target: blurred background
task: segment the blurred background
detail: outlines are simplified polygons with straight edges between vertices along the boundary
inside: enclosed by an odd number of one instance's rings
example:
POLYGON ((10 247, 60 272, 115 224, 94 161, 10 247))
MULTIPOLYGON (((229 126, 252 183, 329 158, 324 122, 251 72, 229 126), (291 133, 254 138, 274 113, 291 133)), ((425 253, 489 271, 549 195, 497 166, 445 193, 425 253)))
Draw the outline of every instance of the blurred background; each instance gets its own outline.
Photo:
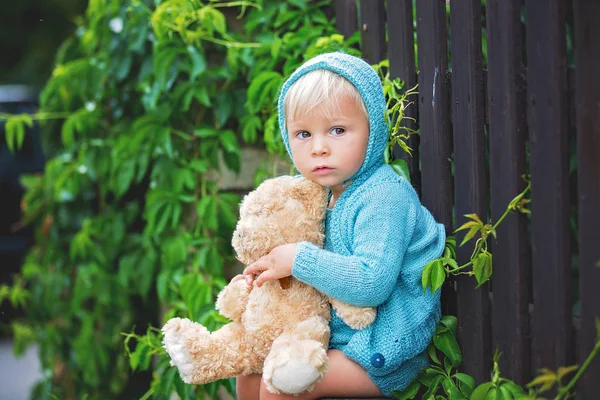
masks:
MULTIPOLYGON (((42 2, 29 0, 4 4, 0 8, 0 111, 6 113, 34 113, 39 107, 38 96, 53 70, 56 52, 61 44, 76 28, 75 17, 82 14, 87 4, 85 0, 50 0, 42 2)), ((19 221, 21 214, 20 204, 24 190, 19 181, 20 174, 42 172, 45 159, 38 126, 27 136, 21 151, 15 154, 11 153, 2 139, 0 146, 0 284, 10 284, 12 275, 18 273, 26 253, 33 241, 33 228, 25 227, 16 232, 11 228, 19 221)), ((13 341, 9 326, 10 321, 23 316, 22 310, 11 306, 10 302, 3 302, 0 306, 0 363, 4 372, 0 375, 0 399, 26 399, 35 382, 42 378, 42 370, 37 355, 37 346, 31 346, 22 357, 17 359, 13 353, 13 341)))
POLYGON ((45 399, 230 398, 234 390, 234 379, 196 387, 183 384, 162 349, 157 328, 172 316, 189 317, 214 330, 227 321, 214 310, 214 296, 240 268, 229 244, 241 197, 267 177, 292 172, 278 136, 275 108, 278 90, 283 78, 308 58, 325 51, 344 49, 357 53, 358 36, 336 32, 332 2, 306 0, 249 2, 160 0, 28 0, 0 6, 0 202, 0 366, 0 400, 45 399))

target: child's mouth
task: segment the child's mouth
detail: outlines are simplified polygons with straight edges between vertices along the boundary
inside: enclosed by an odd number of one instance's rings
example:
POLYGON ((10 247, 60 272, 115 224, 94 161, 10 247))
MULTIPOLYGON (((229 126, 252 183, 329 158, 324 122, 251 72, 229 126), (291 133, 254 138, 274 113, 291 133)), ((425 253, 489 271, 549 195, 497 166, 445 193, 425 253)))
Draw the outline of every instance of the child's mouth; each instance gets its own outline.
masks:
POLYGON ((313 169, 313 173, 320 175, 321 175, 327 174, 333 171, 333 168, 332 168, 325 166, 318 166, 313 169))

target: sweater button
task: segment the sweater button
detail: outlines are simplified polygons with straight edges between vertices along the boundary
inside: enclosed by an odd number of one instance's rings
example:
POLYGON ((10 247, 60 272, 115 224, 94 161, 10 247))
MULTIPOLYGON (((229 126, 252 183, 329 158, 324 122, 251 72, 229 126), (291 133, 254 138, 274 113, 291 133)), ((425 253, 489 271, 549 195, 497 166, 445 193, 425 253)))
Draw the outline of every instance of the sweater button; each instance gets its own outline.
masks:
POLYGON ((370 360, 372 365, 376 368, 380 368, 384 366, 385 360, 384 356, 380 353, 376 353, 372 355, 370 360))

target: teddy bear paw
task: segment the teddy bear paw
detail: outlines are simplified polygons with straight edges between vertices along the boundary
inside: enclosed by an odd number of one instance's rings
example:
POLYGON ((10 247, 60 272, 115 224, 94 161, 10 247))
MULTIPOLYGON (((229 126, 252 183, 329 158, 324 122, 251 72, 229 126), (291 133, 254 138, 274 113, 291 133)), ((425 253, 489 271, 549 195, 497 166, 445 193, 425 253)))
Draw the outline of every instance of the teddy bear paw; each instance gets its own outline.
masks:
POLYGON ((263 378, 267 388, 271 392, 276 394, 282 392, 290 394, 298 394, 303 392, 312 390, 316 382, 325 375, 327 368, 327 353, 322 343, 314 340, 295 340, 289 337, 284 336, 277 338, 271 349, 270 353, 265 360, 263 368, 263 378))
POLYGON ((177 318, 172 318, 162 327, 163 337, 163 345, 172 360, 170 364, 177 367, 183 381, 187 383, 191 383, 192 374, 194 369, 193 360, 187 348, 186 339, 190 333, 194 332, 201 333, 207 329, 204 327, 187 319, 177 318))
POLYGON ((285 393, 292 394, 298 394, 303 392, 310 388, 320 377, 321 375, 318 369, 311 365, 301 360, 290 360, 284 365, 274 370, 272 377, 272 385, 279 390, 285 393))
POLYGON ((354 314, 347 317, 346 323, 352 328, 357 330, 361 330, 371 325, 374 321, 377 315, 376 308, 368 307, 357 307, 354 314))

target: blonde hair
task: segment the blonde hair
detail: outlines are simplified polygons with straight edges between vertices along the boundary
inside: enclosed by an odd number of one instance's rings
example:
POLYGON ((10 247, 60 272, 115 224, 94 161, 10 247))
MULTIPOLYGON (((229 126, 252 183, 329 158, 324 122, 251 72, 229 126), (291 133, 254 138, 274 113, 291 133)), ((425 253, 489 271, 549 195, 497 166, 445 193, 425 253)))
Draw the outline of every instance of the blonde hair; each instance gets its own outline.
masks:
POLYGON ((285 120, 286 124, 291 121, 304 117, 319 106, 327 104, 329 106, 321 108, 327 118, 332 119, 333 117, 331 110, 340 111, 339 100, 340 96, 350 96, 362 110, 368 120, 368 113, 364 102, 358 90, 350 81, 338 74, 328 70, 323 69, 319 69, 310 72, 304 75, 291 85, 284 99, 284 106, 285 120))

